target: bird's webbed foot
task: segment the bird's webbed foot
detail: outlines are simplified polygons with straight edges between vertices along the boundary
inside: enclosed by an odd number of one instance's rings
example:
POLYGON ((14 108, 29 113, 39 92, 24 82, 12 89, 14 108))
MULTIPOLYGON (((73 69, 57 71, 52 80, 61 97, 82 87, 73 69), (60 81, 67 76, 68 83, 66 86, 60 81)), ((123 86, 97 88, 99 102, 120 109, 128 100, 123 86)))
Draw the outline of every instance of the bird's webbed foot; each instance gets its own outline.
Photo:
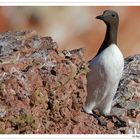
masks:
POLYGON ((93 113, 91 115, 95 117, 93 118, 96 118, 98 122, 99 125, 103 126, 107 126, 107 122, 100 118, 101 116, 96 114, 96 112, 94 110, 93 113))
MULTIPOLYGON (((88 113, 88 114, 92 116, 97 120, 99 125, 104 126, 108 125, 107 124, 107 122, 101 119, 99 114, 98 116, 97 113, 94 111, 90 111, 93 113, 88 113)), ((86 111, 82 108, 82 110, 81 111, 86 113, 88 112, 84 112, 86 111)))

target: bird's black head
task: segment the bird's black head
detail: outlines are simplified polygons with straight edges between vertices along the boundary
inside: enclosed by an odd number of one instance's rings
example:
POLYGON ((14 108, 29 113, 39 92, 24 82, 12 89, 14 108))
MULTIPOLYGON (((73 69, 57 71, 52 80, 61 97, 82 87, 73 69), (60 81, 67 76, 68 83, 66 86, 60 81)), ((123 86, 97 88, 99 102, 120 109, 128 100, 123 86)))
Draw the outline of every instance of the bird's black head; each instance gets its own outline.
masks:
POLYGON ((119 18, 118 13, 112 10, 105 10, 102 15, 97 16, 96 18, 104 21, 105 23, 110 25, 111 24, 112 25, 120 23, 119 22, 119 18))

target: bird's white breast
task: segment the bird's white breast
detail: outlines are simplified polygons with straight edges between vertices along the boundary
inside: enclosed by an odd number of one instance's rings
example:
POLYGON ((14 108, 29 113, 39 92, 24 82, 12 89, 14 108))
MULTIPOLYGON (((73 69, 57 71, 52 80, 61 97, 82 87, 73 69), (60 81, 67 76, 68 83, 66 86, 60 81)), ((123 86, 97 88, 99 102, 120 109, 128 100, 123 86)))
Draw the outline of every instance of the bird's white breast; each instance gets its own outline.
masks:
POLYGON ((123 56, 121 52, 117 46, 118 45, 112 44, 104 50, 96 57, 91 61, 90 66, 91 69, 100 69, 104 70, 105 73, 109 75, 108 76, 112 77, 112 78, 114 77, 115 79, 115 76, 120 77, 122 75, 124 64, 124 60, 123 56))
POLYGON ((89 64, 90 71, 87 75, 87 89, 88 95, 87 93, 87 98, 84 110, 88 113, 92 113, 92 109, 94 108, 98 108, 103 114, 108 114, 110 113, 111 105, 113 97, 116 92, 118 85, 119 82, 123 72, 124 65, 124 61, 123 56, 121 52, 118 47, 114 44, 112 44, 101 52, 101 53, 91 60, 90 65, 89 64))
POLYGON ((103 50, 103 51, 90 62, 90 66, 89 66, 91 71, 87 74, 88 85, 88 91, 89 95, 92 95, 94 99, 96 99, 97 104, 105 98, 109 93, 108 91, 115 91, 113 92, 109 94, 116 94, 114 93, 117 88, 117 86, 119 82, 123 72, 124 65, 124 61, 123 56, 121 52, 118 47, 114 44, 112 44, 112 45, 103 50))

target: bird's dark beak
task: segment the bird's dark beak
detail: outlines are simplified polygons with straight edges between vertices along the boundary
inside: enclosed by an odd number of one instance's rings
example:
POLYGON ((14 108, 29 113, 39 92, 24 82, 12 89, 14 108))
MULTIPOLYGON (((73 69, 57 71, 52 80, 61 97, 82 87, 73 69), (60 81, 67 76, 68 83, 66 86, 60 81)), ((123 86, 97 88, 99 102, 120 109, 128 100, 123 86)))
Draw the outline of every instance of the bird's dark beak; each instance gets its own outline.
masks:
POLYGON ((104 18, 104 16, 102 15, 100 15, 95 18, 98 19, 103 20, 104 18))

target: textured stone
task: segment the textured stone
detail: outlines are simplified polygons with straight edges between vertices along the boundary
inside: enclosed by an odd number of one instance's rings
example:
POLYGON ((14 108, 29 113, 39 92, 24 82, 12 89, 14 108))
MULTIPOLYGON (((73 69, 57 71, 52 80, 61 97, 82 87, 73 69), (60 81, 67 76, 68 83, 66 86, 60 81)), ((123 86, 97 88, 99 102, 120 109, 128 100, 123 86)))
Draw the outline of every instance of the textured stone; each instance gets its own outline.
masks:
POLYGON ((140 97, 139 99, 140 91, 139 89, 140 85, 139 81, 140 79, 140 55, 134 55, 136 56, 131 56, 125 59, 125 63, 124 72, 121 80, 116 94, 115 97, 113 104, 114 107, 112 109, 113 112, 116 116, 118 114, 119 116, 124 117, 125 121, 126 120, 128 124, 128 126, 124 129, 128 131, 125 131, 125 133, 135 133, 136 130, 138 134, 139 133, 140 133, 139 121, 138 121, 137 117, 140 112, 140 97), (122 112, 122 115, 121 112, 123 110, 125 110, 125 113, 122 112), (127 119, 125 119, 126 117, 127 119))
MULTIPOLYGON (((111 119, 101 116, 100 118, 107 122, 107 126, 103 126, 99 125, 97 120, 91 115, 81 112, 85 102, 87 93, 86 90, 86 73, 89 71, 88 64, 84 59, 84 51, 80 49, 69 51, 64 50, 62 51, 58 51, 56 43, 49 37, 42 37, 38 35, 33 31, 26 31, 24 32, 8 32, 0 35, 1 46, 0 61, 0 125, 1 123, 0 133, 24 133, 29 134, 36 133, 45 134, 43 133, 52 134, 99 134, 109 134, 126 133, 130 131, 123 131, 126 130, 131 130, 130 126, 121 126, 121 122, 115 118, 111 119)), ((137 125, 137 121, 140 108, 139 88, 140 74, 139 63, 140 65, 140 54, 126 59, 124 73, 119 85, 119 87, 113 102, 112 113, 122 118, 127 118, 126 121, 133 118, 133 120, 137 125)), ((137 131, 139 132, 139 128, 137 127, 137 131)))

